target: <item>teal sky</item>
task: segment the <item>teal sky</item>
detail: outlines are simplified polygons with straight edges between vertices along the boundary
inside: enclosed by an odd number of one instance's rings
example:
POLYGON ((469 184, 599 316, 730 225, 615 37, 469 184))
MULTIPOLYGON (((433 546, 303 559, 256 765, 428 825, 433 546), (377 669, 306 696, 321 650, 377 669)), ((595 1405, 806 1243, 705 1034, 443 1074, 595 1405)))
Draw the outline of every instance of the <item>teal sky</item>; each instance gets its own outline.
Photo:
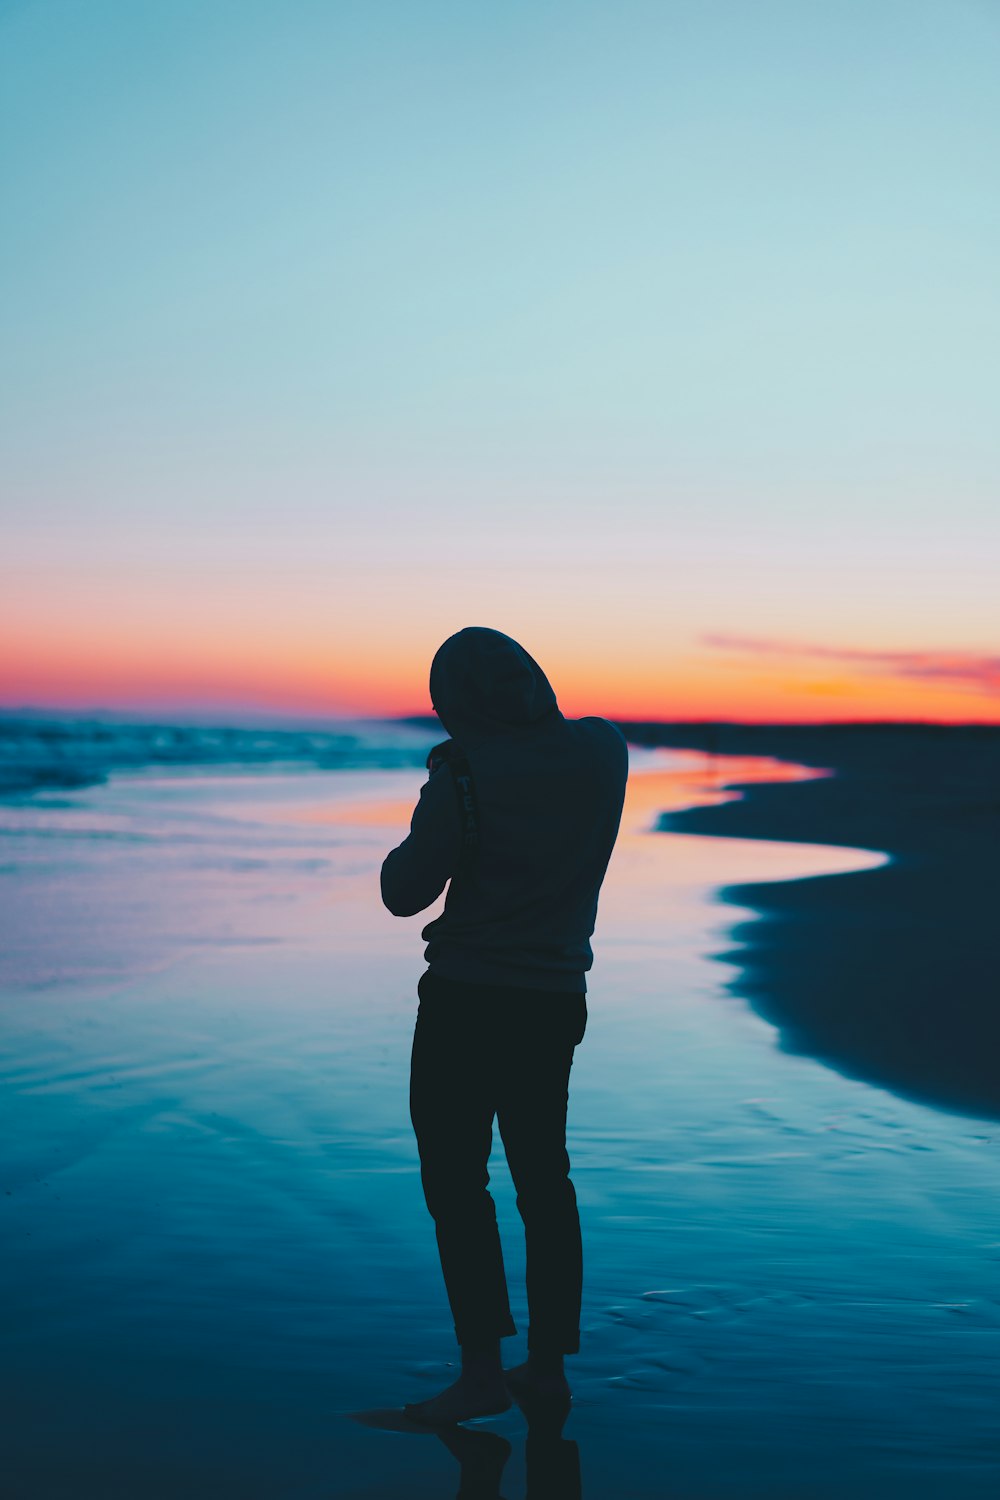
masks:
POLYGON ((589 598, 614 642, 715 659, 705 633, 806 642, 818 648, 996 652, 1000 538, 1000 7, 993 0, 649 3, 494 3, 25 0, 0 5, 2 360, 5 623, 18 650, 40 663, 69 619, 92 631, 97 666, 116 632, 149 632, 150 610, 181 601, 206 635, 238 636, 242 602, 219 622, 218 592, 294 616, 308 597, 333 635, 353 624, 388 653, 393 630, 425 608, 429 643, 453 622, 439 600, 557 643, 587 634, 589 598))

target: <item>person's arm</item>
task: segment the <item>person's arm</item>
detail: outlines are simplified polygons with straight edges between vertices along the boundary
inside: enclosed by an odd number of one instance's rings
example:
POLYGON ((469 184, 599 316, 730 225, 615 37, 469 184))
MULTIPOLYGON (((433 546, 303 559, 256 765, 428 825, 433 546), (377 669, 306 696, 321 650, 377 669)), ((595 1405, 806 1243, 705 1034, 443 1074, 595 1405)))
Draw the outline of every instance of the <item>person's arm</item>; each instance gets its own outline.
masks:
POLYGON ((441 764, 421 787, 420 797, 411 819, 410 832, 406 839, 386 856, 381 869, 381 892, 384 905, 396 917, 409 917, 423 910, 437 899, 457 867, 461 848, 461 833, 456 795, 451 772, 446 764, 441 764))

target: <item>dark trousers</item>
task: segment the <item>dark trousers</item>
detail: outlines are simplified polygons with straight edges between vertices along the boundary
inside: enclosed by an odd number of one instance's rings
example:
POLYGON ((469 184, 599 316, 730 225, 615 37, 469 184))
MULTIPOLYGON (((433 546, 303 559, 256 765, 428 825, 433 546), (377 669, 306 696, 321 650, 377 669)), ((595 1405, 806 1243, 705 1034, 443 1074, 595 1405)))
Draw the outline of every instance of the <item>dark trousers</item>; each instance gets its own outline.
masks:
POLYGON ((417 1140, 425 1198, 435 1226, 443 1273, 459 1345, 477 1347, 517 1332, 510 1309, 494 1203, 488 1189, 493 1120, 497 1120, 525 1229, 530 1349, 567 1353, 578 1352, 582 1275, 580 1224, 565 1137, 569 1079, 574 1049, 584 1036, 587 1018, 586 995, 450 981, 426 971, 418 983, 419 1004, 411 1055, 410 1113, 417 1140))

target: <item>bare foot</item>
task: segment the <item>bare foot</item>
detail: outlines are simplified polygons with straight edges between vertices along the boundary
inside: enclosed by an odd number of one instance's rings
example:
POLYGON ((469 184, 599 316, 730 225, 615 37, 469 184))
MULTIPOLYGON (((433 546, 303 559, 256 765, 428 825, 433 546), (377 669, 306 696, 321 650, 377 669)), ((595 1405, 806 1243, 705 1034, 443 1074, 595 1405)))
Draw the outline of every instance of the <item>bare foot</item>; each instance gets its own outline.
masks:
POLYGON ((564 1373, 540 1375, 532 1369, 529 1361, 505 1371, 504 1380, 509 1390, 516 1398, 540 1401, 567 1401, 571 1399, 571 1391, 564 1373))
POLYGON ((510 1408, 512 1403, 501 1373, 492 1378, 474 1382, 464 1375, 439 1394, 424 1401, 406 1404, 403 1409, 407 1417, 429 1426, 450 1425, 475 1418, 498 1414, 510 1408))

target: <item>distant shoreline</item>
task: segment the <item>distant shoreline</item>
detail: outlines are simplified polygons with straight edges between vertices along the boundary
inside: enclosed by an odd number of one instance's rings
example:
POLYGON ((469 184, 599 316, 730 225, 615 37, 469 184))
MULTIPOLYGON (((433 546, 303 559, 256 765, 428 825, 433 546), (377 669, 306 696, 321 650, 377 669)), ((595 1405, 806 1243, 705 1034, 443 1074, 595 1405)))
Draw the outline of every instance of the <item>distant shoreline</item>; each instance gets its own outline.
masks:
POLYGON ((832 775, 807 781, 749 784, 737 801, 662 815, 660 829, 701 835, 840 845, 884 851, 891 863, 875 870, 781 882, 723 887, 724 898, 758 915, 733 927, 734 946, 717 955, 739 968, 727 987, 779 1030, 783 1049, 819 1057, 845 1073, 955 1112, 1000 1118, 1000 945, 995 935, 1000 897, 1000 727, 977 725, 672 726, 622 725, 631 742, 729 755, 766 755, 832 771, 832 775))

